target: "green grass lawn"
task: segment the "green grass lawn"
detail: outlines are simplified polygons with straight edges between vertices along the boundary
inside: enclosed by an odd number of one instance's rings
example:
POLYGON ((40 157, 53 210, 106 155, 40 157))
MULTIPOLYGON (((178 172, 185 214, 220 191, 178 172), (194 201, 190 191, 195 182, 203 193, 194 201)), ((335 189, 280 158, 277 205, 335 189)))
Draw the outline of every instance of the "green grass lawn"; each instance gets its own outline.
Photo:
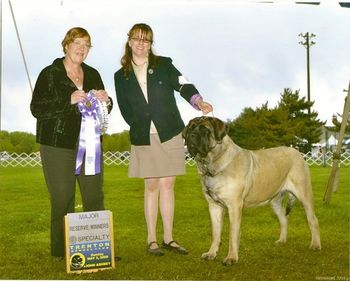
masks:
MULTIPOLYGON (((50 210, 48 194, 40 167, 32 168, 0 168, 0 279, 78 279, 157 280, 326 280, 349 280, 349 192, 350 168, 340 168, 340 184, 337 192, 333 193, 330 205, 324 205, 322 200, 330 172, 330 168, 316 167, 311 168, 316 214, 318 218, 321 232, 322 250, 317 252, 308 249, 311 238, 304 212, 300 204, 295 205, 289 217, 289 229, 288 242, 284 245, 275 245, 274 241, 278 239, 279 233, 278 221, 269 206, 244 210, 242 222, 239 262, 231 267, 222 266, 221 261, 227 253, 228 243, 228 221, 226 216, 220 252, 215 261, 205 261, 200 259, 201 254, 209 249, 211 238, 211 229, 207 204, 202 193, 195 167, 188 167, 186 176, 177 177, 176 190, 176 204, 174 228, 174 238, 187 248, 191 253, 187 256, 181 256, 174 253, 167 253, 162 257, 149 256, 146 252, 146 230, 143 209, 143 180, 127 178, 127 167, 121 166, 105 167, 105 207, 113 212, 115 244, 116 254, 123 258, 117 263, 115 269, 86 274, 66 274, 65 261, 57 262, 50 257, 49 236, 49 222, 50 210)), ((159 220, 158 242, 162 241, 162 228, 159 220)), ((75 205, 80 205, 80 194, 75 205)), ((76 211, 82 211, 79 206, 76 211)))

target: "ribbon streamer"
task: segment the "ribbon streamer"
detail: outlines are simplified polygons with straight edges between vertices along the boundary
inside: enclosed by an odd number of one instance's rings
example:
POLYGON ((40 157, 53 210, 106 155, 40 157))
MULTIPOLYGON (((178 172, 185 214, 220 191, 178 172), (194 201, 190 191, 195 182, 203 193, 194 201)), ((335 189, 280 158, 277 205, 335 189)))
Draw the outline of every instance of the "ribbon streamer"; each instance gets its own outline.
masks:
POLYGON ((82 115, 81 130, 80 128, 79 146, 77 154, 76 163, 76 167, 75 174, 79 175, 81 171, 81 167, 85 156, 85 175, 95 175, 101 172, 101 159, 102 155, 101 150, 100 136, 101 134, 100 129, 100 125, 97 114, 99 105, 97 99, 91 91, 87 93, 87 100, 83 102, 78 103, 78 108, 82 115))

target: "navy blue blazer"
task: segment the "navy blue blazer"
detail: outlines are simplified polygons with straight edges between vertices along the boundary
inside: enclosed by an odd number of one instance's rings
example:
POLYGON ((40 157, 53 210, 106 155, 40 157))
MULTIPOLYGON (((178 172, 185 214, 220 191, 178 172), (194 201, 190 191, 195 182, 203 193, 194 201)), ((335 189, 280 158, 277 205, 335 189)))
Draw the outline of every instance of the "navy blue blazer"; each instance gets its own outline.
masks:
POLYGON ((183 98, 190 103, 191 97, 199 93, 193 84, 188 84, 180 85, 179 78, 182 74, 178 71, 172 63, 171 58, 158 56, 156 60, 155 66, 148 66, 147 75, 147 83, 148 103, 146 100, 133 70, 127 75, 122 67, 114 75, 115 88, 116 92, 117 100, 123 118, 130 127, 129 133, 131 144, 136 145, 150 145, 150 126, 152 120, 158 132, 161 143, 169 140, 181 132, 184 127, 184 123, 181 117, 175 100, 174 91, 178 91, 183 98))

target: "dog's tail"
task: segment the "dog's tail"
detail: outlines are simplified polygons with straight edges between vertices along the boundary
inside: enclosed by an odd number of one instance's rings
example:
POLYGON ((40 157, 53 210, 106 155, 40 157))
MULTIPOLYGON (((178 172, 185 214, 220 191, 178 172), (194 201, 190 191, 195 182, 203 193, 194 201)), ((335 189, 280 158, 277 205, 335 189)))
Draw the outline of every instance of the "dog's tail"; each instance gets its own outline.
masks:
POLYGON ((297 198, 296 197, 293 193, 289 192, 288 193, 288 199, 286 209, 286 215, 288 215, 289 214, 291 210, 294 205, 297 198))

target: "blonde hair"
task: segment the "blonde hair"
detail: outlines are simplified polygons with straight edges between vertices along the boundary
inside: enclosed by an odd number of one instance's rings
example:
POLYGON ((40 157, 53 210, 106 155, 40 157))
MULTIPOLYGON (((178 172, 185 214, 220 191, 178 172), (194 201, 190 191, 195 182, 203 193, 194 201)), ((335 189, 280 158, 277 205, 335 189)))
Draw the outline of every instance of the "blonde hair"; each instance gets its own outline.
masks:
POLYGON ((63 52, 66 54, 66 49, 68 45, 78 38, 87 38, 88 40, 89 45, 91 45, 91 38, 88 32, 84 28, 80 27, 74 27, 70 29, 69 29, 66 34, 61 44, 63 48, 63 52))

